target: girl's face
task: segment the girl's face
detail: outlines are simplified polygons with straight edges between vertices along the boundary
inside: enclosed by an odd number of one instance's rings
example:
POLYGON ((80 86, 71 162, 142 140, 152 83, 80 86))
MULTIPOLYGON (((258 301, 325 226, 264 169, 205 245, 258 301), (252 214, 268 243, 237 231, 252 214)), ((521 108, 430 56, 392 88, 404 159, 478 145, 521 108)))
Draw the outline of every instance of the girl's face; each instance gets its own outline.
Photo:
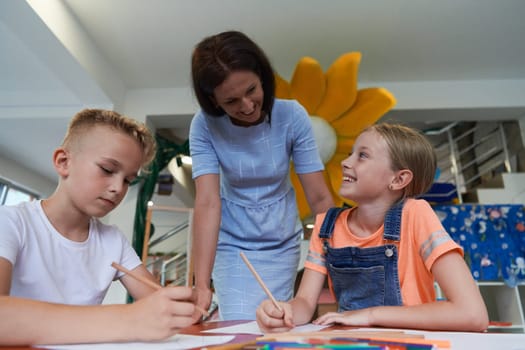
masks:
POLYGON ((257 124, 261 122, 263 117, 261 110, 262 106, 264 93, 262 87, 259 77, 254 73, 250 71, 235 71, 229 75, 223 83, 215 88, 214 93, 214 98, 217 105, 222 108, 231 119, 234 124, 241 126, 249 126, 257 124))
POLYGON ((353 151, 347 158, 342 161, 343 179, 340 189, 339 194, 344 197, 355 201, 361 204, 368 200, 374 200, 389 192, 389 185, 395 180, 396 172, 392 170, 390 158, 387 145, 384 139, 375 131, 370 130, 362 133, 357 139, 353 147, 353 151))

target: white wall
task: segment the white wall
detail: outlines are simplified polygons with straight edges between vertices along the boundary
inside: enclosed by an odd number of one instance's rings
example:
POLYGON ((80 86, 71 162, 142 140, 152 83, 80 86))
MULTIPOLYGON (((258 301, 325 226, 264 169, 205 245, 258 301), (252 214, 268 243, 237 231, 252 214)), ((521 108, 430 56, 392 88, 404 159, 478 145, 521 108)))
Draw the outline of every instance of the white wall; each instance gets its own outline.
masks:
MULTIPOLYGON (((8 159, 0 157, 0 177, 8 180, 23 188, 35 193, 43 197, 47 197, 53 193, 57 184, 56 182, 52 182, 47 179, 35 174, 34 172, 26 167, 8 159)), ((49 160, 51 163, 51 154, 49 160)))
POLYGON ((502 173, 503 184, 503 188, 481 188, 477 190, 478 202, 484 204, 521 204, 525 205, 525 173, 502 173))

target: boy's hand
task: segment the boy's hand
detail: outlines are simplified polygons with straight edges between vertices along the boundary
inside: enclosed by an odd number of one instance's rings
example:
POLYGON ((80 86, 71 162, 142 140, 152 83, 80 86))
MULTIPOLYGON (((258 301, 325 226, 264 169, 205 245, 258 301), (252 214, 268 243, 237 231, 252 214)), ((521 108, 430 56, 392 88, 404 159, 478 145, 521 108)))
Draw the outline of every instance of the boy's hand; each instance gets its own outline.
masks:
POLYGON ((130 319, 134 327, 130 327, 134 332, 129 339, 137 338, 141 340, 158 340, 166 338, 176 333, 180 329, 189 326, 194 322, 192 316, 196 311, 195 307, 192 301, 192 289, 188 287, 166 287, 156 291, 148 296, 137 301, 129 306, 133 311, 133 315, 130 319))
POLYGON ((259 306, 256 311, 256 320, 259 327, 263 333, 281 332, 285 332, 294 327, 293 320, 293 313, 291 305, 288 303, 282 302, 278 302, 284 312, 279 311, 272 302, 271 300, 264 300, 259 306))

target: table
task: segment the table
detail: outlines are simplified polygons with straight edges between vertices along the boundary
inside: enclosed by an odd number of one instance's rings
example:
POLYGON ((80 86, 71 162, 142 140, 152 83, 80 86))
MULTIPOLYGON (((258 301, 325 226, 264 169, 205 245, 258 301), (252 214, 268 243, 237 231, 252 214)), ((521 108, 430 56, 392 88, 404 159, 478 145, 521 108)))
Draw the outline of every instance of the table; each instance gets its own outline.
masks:
MULTIPOLYGON (((212 321, 193 325, 189 327, 182 329, 180 333, 184 334, 197 335, 201 335, 201 332, 204 331, 216 328, 220 328, 234 325, 242 323, 247 321, 212 321)), ((252 334, 237 334, 233 340, 228 343, 228 344, 248 342, 249 341, 254 340, 259 336, 252 334)), ((43 348, 28 346, 0 346, 0 350, 35 350, 39 349, 44 350, 49 350, 43 348)), ((218 335, 216 334, 210 333, 205 335, 218 335)))
MULTIPOLYGON (((197 335, 201 334, 201 332, 218 328, 226 327, 242 323, 247 321, 211 321, 193 325, 182 330, 181 333, 186 334, 197 335)), ((236 334, 234 339, 226 344, 245 343, 254 340, 260 336, 253 334, 236 334)), ((207 333, 207 335, 220 335, 213 333, 207 333)))
MULTIPOLYGON (((404 331, 417 334, 423 334, 427 339, 450 340, 452 350, 470 350, 472 349, 483 350, 504 349, 525 350, 525 334, 480 333, 448 332, 437 332, 409 330, 404 331)), ((214 321, 190 326, 180 331, 185 334, 199 335, 202 331, 231 326, 241 323, 246 321, 214 321)), ((257 339, 258 335, 250 334, 237 334, 234 339, 226 344, 242 343, 257 339)), ((25 347, 0 347, 0 350, 35 350, 40 348, 27 346, 25 347)), ((334 326, 335 327, 326 328, 325 331, 336 330, 356 330, 356 327, 334 326)), ((384 331, 386 329, 374 328, 367 330, 380 330, 384 331)), ((214 333, 206 333, 206 335, 219 335, 214 333)))

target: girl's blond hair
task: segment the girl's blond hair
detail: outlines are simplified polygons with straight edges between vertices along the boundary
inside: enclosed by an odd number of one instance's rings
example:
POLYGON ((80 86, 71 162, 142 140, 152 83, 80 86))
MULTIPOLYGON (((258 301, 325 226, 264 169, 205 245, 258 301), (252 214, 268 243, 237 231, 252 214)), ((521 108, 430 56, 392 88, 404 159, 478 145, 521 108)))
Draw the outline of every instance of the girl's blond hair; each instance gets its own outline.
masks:
POLYGON ((366 128, 365 131, 373 130, 379 134, 386 142, 391 160, 392 170, 410 169, 413 174, 413 178, 411 182, 405 189, 404 197, 415 197, 426 193, 430 188, 434 180, 437 167, 437 157, 434 148, 425 136, 415 129, 399 124, 379 123, 366 128))

